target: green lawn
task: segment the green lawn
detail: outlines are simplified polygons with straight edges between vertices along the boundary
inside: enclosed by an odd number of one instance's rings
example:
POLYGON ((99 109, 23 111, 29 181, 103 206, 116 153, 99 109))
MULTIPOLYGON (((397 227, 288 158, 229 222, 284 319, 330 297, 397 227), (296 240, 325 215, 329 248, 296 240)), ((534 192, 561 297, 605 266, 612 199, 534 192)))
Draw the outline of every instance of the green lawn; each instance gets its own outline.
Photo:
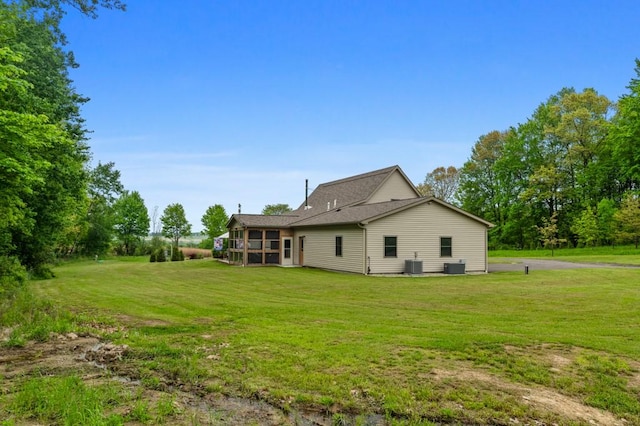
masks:
POLYGON ((624 265, 640 265, 640 250, 632 246, 606 246, 602 247, 564 248, 554 250, 553 253, 550 249, 522 250, 495 250, 489 251, 490 262, 492 258, 552 258, 566 261, 584 263, 602 263, 624 265))
POLYGON ((438 277, 368 277, 301 268, 235 268, 211 260, 172 263, 122 262, 110 260, 102 262, 71 263, 57 268, 55 279, 35 283, 38 294, 76 313, 87 322, 90 317, 124 325, 127 329, 105 337, 131 346, 131 355, 122 362, 150 388, 168 380, 203 392, 258 397, 286 410, 315 410, 332 414, 334 419, 360 419, 371 412, 383 415, 391 423, 457 422, 507 424, 511 418, 577 424, 581 421, 524 401, 522 388, 546 389, 640 424, 638 373, 640 354, 640 269, 602 269, 539 271, 525 276, 520 273, 438 277), (557 365, 553 360, 560 356, 568 362, 557 365))

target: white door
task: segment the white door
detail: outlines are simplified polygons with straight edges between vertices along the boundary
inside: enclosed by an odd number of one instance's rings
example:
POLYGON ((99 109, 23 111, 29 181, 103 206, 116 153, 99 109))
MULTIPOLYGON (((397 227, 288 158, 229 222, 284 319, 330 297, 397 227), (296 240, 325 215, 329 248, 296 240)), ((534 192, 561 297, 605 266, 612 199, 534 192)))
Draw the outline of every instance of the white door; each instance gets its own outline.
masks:
POLYGON ((288 237, 284 237, 286 238, 282 238, 282 266, 289 266, 293 264, 292 247, 292 238, 288 237))

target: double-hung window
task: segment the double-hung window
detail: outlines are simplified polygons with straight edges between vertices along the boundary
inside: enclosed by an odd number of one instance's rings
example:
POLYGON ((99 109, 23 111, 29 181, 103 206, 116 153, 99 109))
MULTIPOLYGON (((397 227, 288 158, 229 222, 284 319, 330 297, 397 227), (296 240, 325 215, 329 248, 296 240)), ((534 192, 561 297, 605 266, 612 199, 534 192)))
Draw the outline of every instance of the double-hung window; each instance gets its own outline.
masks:
POLYGON ((450 237, 441 237, 440 240, 440 256, 443 257, 452 257, 452 238, 450 237))
POLYGON ((384 239, 384 257, 397 257, 397 237, 395 236, 385 236, 384 239))

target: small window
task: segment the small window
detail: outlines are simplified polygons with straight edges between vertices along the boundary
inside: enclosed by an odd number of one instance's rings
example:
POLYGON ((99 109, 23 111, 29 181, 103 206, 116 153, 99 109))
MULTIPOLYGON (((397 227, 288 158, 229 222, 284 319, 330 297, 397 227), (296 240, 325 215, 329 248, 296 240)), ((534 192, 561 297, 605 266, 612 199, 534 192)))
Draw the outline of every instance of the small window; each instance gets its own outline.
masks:
POLYGON ((279 250, 279 240, 269 240, 271 241, 267 241, 267 248, 271 250, 279 250))
POLYGON ((262 231, 260 230, 250 230, 249 233, 249 239, 254 240, 262 240, 262 231))
POLYGON ((335 239, 335 256, 341 257, 342 255, 342 236, 336 236, 335 239))
POLYGON ((384 257, 397 257, 397 237, 393 236, 385 236, 384 239, 384 257))
POLYGON ((441 237, 440 240, 440 252, 441 252, 440 256, 443 257, 452 257, 452 238, 450 237, 441 237))
POLYGON ((268 230, 266 231, 265 232, 266 236, 265 239, 270 240, 275 240, 279 239, 280 234, 279 230, 268 230))
POLYGON ((262 250, 262 240, 249 240, 248 245, 248 249, 251 250, 262 250))

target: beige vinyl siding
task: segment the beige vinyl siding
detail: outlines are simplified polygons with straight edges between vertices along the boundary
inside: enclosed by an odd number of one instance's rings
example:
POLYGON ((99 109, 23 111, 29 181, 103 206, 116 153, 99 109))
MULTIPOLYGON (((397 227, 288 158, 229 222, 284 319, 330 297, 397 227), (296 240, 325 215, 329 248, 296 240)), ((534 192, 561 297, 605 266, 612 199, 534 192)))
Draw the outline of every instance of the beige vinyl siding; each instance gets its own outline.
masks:
POLYGON ((443 272, 444 263, 456 263, 461 259, 466 259, 466 272, 486 272, 487 267, 486 250, 486 226, 462 214, 456 212, 437 203, 425 203, 412 208, 372 222, 367 227, 367 255, 370 259, 372 274, 403 272, 405 260, 414 258, 414 252, 417 252, 417 259, 423 261, 423 272, 430 273, 443 272), (397 258, 384 258, 384 236, 397 236, 397 258), (440 237, 452 237, 452 257, 440 257, 440 237))
POLYGON ((367 204, 389 201, 392 199, 402 199, 417 198, 416 194, 404 177, 396 170, 381 186, 372 196, 367 202, 367 204))
MULTIPOLYGON (((304 236, 305 240, 304 245, 304 266, 359 273, 364 273, 363 258, 363 230, 355 225, 349 226, 302 228, 296 229, 295 241, 299 241, 299 237, 304 236), (335 256, 335 236, 342 236, 342 256, 335 256)), ((298 248, 296 244, 296 263, 299 263, 298 248)))

